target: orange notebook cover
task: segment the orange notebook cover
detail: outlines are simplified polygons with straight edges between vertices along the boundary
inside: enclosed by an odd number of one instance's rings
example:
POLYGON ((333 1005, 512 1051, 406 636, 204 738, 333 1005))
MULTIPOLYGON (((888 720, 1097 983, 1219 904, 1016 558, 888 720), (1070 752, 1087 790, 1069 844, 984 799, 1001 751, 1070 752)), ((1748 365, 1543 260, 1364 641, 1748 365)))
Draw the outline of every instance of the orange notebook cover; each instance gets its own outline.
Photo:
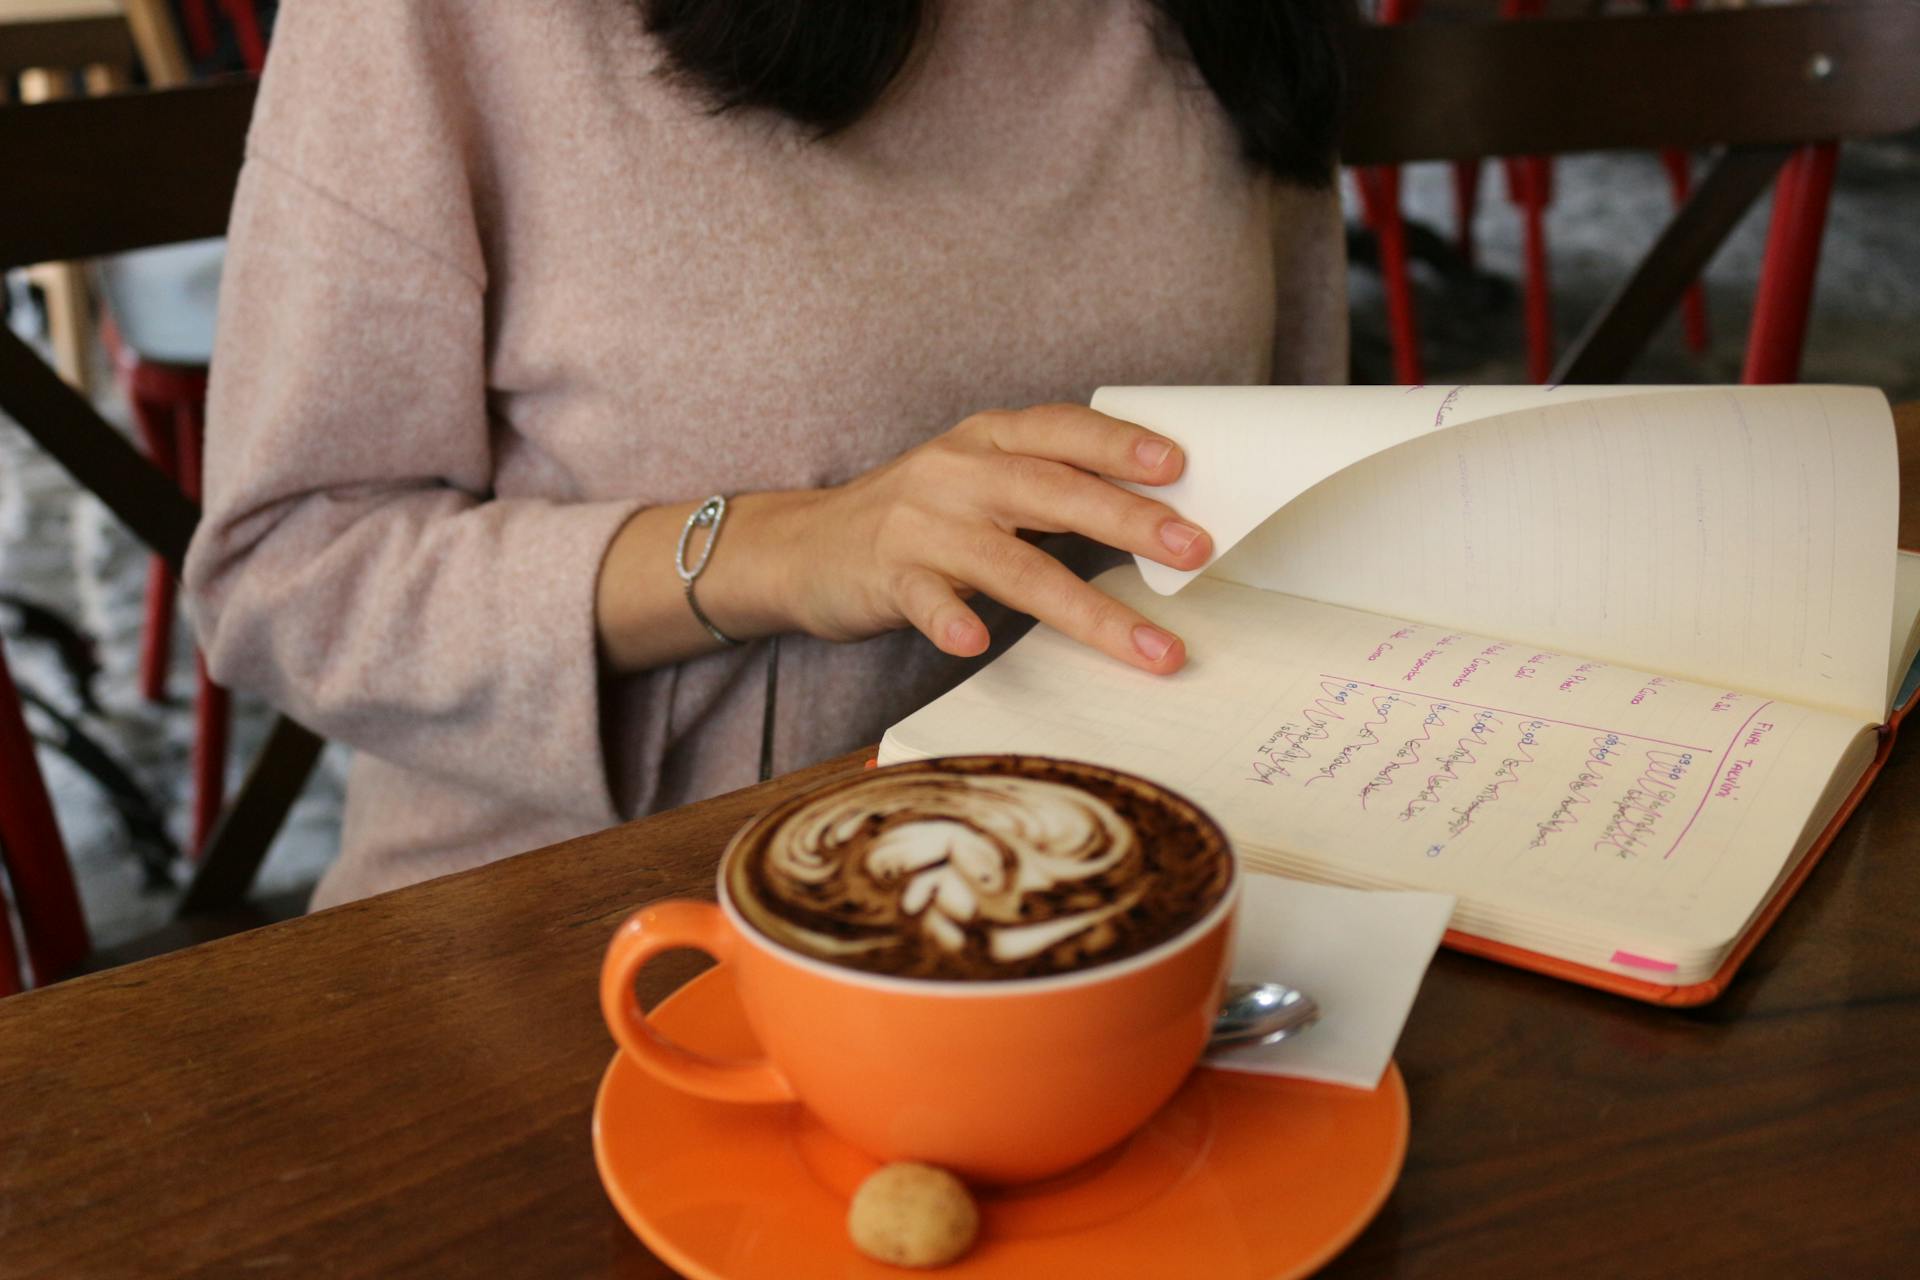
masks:
POLYGON ((1830 821, 1801 860, 1749 926, 1717 972, 1705 981, 1678 986, 1635 979, 1615 972, 1587 966, 1451 929, 1443 937, 1443 944, 1455 950, 1637 1000, 1676 1007, 1693 1007, 1710 1003, 1724 993, 1740 966, 1782 913, 1843 828, 1888 759, 1901 722, 1919 698, 1911 694, 1881 729, 1879 746, 1871 762, 1830 821))
MULTIPOLYGON (((1738 970, 1785 909, 1842 830, 1888 760, 1901 724, 1920 698, 1920 663, 1918 659, 1903 679, 1898 702, 1886 723, 1880 727, 1878 748, 1864 772, 1803 857, 1756 916, 1717 971, 1705 981, 1677 986, 1641 980, 1451 929, 1443 937, 1443 945, 1470 954, 1641 1001, 1675 1007, 1696 1007, 1712 1002, 1725 992, 1738 970)), ((1920 554, 1912 548, 1902 548, 1902 554, 1920 554)))

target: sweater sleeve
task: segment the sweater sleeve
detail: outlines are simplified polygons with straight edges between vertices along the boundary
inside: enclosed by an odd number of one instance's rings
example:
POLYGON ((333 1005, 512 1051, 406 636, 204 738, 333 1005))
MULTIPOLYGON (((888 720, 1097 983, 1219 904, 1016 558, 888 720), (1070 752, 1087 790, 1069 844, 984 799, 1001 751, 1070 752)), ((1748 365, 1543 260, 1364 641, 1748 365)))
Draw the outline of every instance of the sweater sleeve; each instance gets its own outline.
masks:
POLYGON ((260 695, 320 733, 400 765, 547 810, 616 821, 601 743, 594 596, 601 556, 638 502, 563 502, 495 495, 486 367, 486 269, 479 246, 468 126, 451 104, 458 90, 433 4, 388 0, 308 0, 288 6, 256 116, 230 230, 209 412, 203 518, 189 551, 185 585, 211 669, 219 681, 260 695))

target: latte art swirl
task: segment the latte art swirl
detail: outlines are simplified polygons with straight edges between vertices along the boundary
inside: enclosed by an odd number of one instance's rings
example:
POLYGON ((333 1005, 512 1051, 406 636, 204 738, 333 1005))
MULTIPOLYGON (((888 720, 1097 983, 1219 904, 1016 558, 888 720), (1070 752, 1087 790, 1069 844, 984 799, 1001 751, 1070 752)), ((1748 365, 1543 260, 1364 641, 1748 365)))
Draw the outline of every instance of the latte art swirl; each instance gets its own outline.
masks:
POLYGON ((833 963, 906 976, 964 978, 1027 976, 1078 968, 1135 953, 1171 936, 1216 902, 1225 888, 1227 860, 1216 834, 1170 818, 1139 785, 1090 786, 1088 780, 987 772, 921 769, 877 774, 802 803, 730 864, 729 893, 752 925, 780 944, 833 963))

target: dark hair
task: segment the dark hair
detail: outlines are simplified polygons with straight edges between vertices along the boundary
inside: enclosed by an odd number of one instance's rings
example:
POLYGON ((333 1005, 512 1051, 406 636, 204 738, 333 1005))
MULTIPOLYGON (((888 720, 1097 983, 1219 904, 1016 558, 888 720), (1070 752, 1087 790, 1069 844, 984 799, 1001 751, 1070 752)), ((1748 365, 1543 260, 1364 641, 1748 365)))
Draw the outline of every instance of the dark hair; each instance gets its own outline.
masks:
MULTIPOLYGON (((718 111, 757 107, 777 111, 825 136, 849 126, 865 114, 906 65, 922 26, 925 4, 917 0, 641 0, 647 29, 661 41, 674 71, 706 95, 718 111)), ((1343 0, 1151 0, 1166 35, 1182 42, 1188 57, 1233 123, 1248 159, 1286 179, 1323 186, 1332 176, 1342 85, 1336 28, 1343 0)))

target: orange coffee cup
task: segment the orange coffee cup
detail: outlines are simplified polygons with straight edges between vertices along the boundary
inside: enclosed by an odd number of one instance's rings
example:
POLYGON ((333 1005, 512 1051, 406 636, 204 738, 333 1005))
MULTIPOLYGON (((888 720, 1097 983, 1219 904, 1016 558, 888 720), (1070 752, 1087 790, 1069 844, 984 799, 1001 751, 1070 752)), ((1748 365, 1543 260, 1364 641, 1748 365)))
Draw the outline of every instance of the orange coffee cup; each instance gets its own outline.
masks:
MULTIPOLYGON (((718 904, 673 900, 641 910, 620 926, 604 959, 600 995, 606 1023, 625 1054, 662 1081, 705 1098, 738 1103, 802 1103, 832 1132, 879 1160, 921 1160, 985 1183, 1020 1183, 1063 1172, 1123 1140, 1174 1093, 1204 1049, 1225 980, 1240 886, 1237 865, 1219 902, 1176 935, 1138 954, 1047 977, 968 980, 905 978, 834 965, 782 946, 750 926, 728 894, 727 861, 769 828, 820 796, 901 770, 940 769, 948 762, 930 761, 881 770, 784 802, 736 835, 722 860, 718 904), (654 1029, 638 1006, 633 983, 640 968, 659 952, 688 946, 704 951, 729 968, 748 1021, 766 1056, 747 1062, 718 1062, 669 1042, 654 1029)), ((1104 777, 1144 787, 1218 835, 1218 828, 1191 803, 1146 781, 1098 769, 1104 777)), ((978 771, 987 757, 951 762, 978 771)), ((1046 762, 1048 768, 1092 770, 1096 767, 1046 762)))

